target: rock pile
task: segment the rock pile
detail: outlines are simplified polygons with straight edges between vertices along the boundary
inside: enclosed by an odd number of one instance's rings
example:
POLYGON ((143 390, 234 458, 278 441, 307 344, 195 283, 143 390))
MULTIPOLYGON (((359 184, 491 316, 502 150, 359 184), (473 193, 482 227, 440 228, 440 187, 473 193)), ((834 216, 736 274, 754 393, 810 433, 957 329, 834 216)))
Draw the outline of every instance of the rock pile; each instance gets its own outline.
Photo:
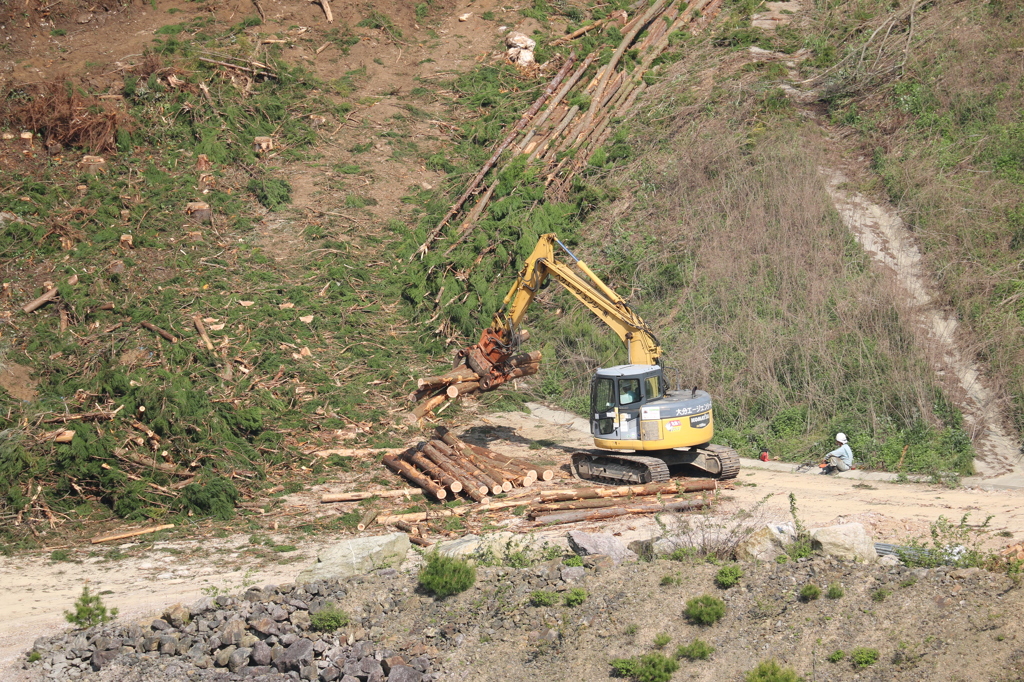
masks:
MULTIPOLYGON (((367 637, 383 634, 374 613, 332 632, 315 632, 310 615, 341 601, 353 587, 352 583, 327 580, 295 585, 252 587, 240 596, 206 597, 189 606, 175 605, 149 624, 106 624, 52 638, 40 638, 34 644, 39 666, 47 679, 81 679, 116 662, 123 667, 149 669, 149 679, 238 680, 317 680, 327 682, 433 682, 432 659, 438 652, 420 642, 386 649, 367 637)), ((377 572, 388 579, 399 574, 392 568, 377 572)))

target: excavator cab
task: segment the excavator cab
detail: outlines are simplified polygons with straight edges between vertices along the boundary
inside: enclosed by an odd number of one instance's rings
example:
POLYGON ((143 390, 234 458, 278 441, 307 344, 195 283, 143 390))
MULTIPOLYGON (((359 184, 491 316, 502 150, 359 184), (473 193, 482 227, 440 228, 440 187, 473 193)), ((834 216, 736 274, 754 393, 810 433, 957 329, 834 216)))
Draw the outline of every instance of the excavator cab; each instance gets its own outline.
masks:
POLYGON ((641 411, 644 405, 663 396, 664 392, 664 380, 661 367, 644 365, 624 365, 598 371, 592 382, 591 400, 592 406, 591 431, 595 438, 610 440, 638 440, 641 411))

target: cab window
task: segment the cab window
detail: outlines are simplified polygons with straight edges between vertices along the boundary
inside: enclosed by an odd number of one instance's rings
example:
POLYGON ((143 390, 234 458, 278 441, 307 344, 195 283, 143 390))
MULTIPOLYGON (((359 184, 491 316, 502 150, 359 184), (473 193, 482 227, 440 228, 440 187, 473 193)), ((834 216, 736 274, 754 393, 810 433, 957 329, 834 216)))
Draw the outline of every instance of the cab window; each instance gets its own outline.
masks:
POLYGON ((648 400, 653 400, 662 397, 661 384, 657 376, 647 377, 645 381, 646 394, 648 400))
POLYGON ((619 381, 619 405, 628 405, 636 403, 641 400, 640 383, 640 379, 623 379, 619 381))
POLYGON ((592 396, 592 412, 597 413, 608 411, 615 406, 613 387, 613 380, 608 378, 599 378, 595 380, 592 396))

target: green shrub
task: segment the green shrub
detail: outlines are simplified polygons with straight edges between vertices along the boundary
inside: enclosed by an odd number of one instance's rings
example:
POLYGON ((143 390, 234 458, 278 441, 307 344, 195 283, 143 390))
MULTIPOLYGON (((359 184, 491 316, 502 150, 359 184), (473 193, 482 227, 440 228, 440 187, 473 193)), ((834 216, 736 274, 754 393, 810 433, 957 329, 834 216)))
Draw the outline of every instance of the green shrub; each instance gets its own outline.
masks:
POLYGON ((773 659, 759 663, 756 668, 746 674, 744 678, 745 682, 803 682, 804 678, 797 675, 794 669, 790 668, 783 668, 773 659))
POLYGON ((636 635, 639 630, 639 626, 636 624, 629 624, 624 630, 624 634, 631 637, 636 635))
POLYGON ((812 583, 808 583, 799 591, 799 598, 806 603, 817 599, 821 596, 821 589, 816 585, 812 583))
POLYGON ((474 568, 465 560, 447 557, 434 553, 427 556, 427 564, 420 572, 418 578, 420 586, 438 597, 443 598, 460 593, 470 588, 476 580, 476 573, 474 568))
POLYGON ((583 560, 581 556, 574 554, 569 556, 568 556, 563 559, 563 564, 567 566, 574 567, 583 567, 583 560))
POLYGON ((725 615, 725 604, 722 600, 710 595, 705 595, 688 600, 684 613, 690 620, 697 624, 711 626, 725 615))
POLYGON ((332 603, 327 603, 320 610, 310 614, 312 629, 319 632, 333 632, 340 628, 349 624, 351 620, 349 615, 332 603))
POLYGON ((545 606, 552 606, 556 604, 558 600, 558 596, 556 592, 538 590, 531 593, 529 600, 530 600, 531 605, 538 607, 545 606))
POLYGON ((675 561, 688 561, 697 559, 698 555, 696 548, 690 547, 678 547, 665 557, 668 559, 675 561))
POLYGON ((717 573, 714 580, 716 585, 720 588, 727 589, 732 587, 739 583, 739 579, 743 576, 742 569, 737 565, 732 565, 721 568, 717 573))
POLYGON ((853 650, 850 655, 851 661, 859 668, 867 667, 877 662, 879 655, 878 649, 860 647, 853 650))
POLYGON ((661 586, 671 586, 681 584, 682 581, 681 578, 675 575, 666 575, 661 578, 660 583, 661 586))
POLYGON ((81 628, 87 628, 114 619, 119 611, 115 607, 108 612, 99 595, 91 595, 87 584, 74 605, 75 611, 64 611, 64 617, 68 622, 81 628))
POLYGON ((252 193, 259 203, 270 210, 275 210, 291 201, 291 188, 289 183, 282 179, 265 177, 251 179, 247 186, 248 191, 252 193))
POLYGON ((654 644, 655 648, 664 648, 671 640, 671 636, 666 633, 658 633, 654 639, 654 644))
POLYGON ((57 562, 71 561, 71 554, 69 550, 64 549, 52 550, 50 557, 50 561, 57 562))
POLYGON ((27 662, 32 663, 36 662, 42 659, 42 655, 36 650, 32 650, 27 657, 27 662))
POLYGON ((689 660, 707 660, 716 649, 700 639, 696 639, 688 645, 678 647, 675 653, 676 659, 685 658, 689 660))
POLYGON ((573 607, 578 606, 584 603, 588 596, 587 591, 582 588, 573 588, 565 594, 564 599, 565 606, 573 607))
POLYGON ((871 599, 876 602, 882 602, 891 594, 891 590, 884 588, 880 588, 872 592, 871 599))
POLYGON ((844 597, 844 590, 840 584, 836 583, 831 583, 828 587, 826 593, 826 597, 829 599, 838 599, 844 597))
POLYGON ((651 653, 642 656, 625 659, 615 659, 611 661, 614 674, 619 677, 627 677, 637 682, 669 682, 673 673, 679 669, 679 663, 659 653, 651 653))
POLYGON ((845 652, 842 650, 837 650, 830 654, 827 658, 828 661, 834 663, 842 661, 845 657, 845 652))

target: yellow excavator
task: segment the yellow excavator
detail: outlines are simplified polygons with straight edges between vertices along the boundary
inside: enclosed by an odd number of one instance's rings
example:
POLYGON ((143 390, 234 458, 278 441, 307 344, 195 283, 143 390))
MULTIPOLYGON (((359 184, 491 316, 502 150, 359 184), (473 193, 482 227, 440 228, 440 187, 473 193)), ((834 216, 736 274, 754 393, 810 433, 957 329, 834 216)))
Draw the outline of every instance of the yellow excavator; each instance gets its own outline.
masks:
POLYGON ((572 454, 573 474, 579 478, 617 485, 666 481, 670 478, 670 465, 692 465, 722 480, 735 478, 739 471, 739 457, 734 449, 710 443, 714 433, 711 396, 703 390, 669 390, 661 362, 662 350, 654 333, 615 291, 608 287, 553 234, 543 234, 488 328, 482 334, 479 343, 458 352, 455 365, 465 364, 480 376, 480 389, 489 390, 517 375, 509 362, 529 335, 520 327, 525 314, 540 289, 551 279, 562 285, 618 334, 627 348, 627 364, 597 370, 591 382, 590 427, 597 449, 572 454), (572 263, 557 260, 562 251, 572 263))

